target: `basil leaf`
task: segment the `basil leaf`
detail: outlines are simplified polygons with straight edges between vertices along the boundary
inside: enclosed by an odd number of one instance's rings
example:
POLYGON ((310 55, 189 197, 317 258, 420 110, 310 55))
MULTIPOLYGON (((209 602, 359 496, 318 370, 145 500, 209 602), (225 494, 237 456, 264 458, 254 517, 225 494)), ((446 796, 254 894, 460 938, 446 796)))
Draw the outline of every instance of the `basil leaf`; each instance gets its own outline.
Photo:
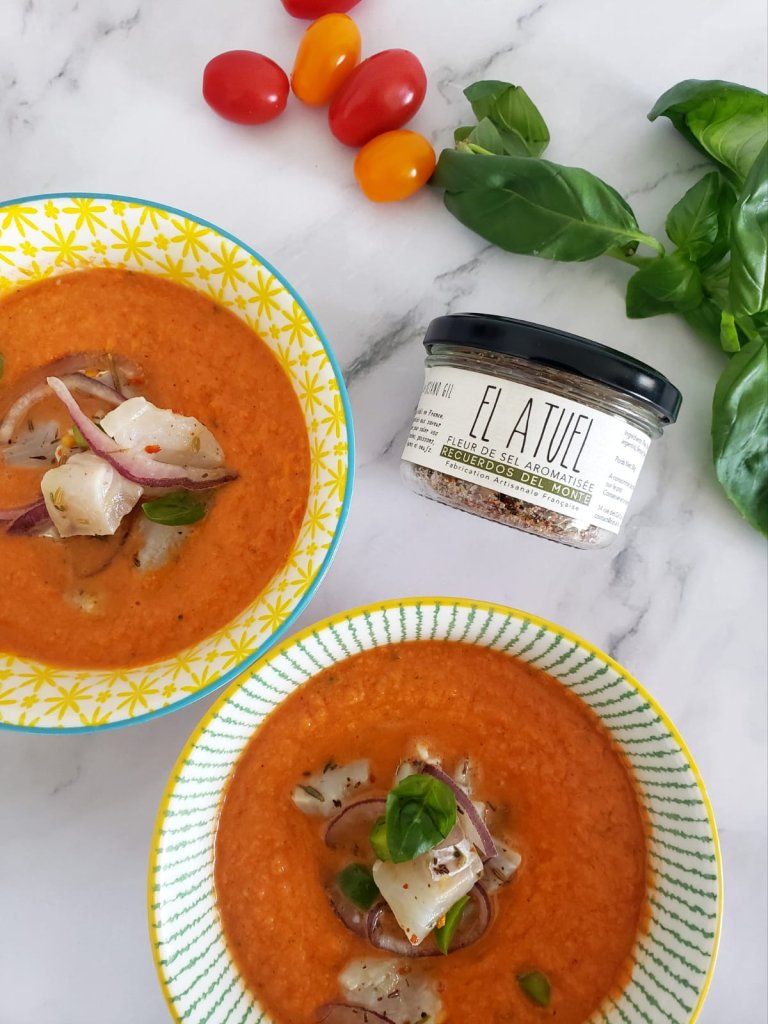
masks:
POLYGON ((435 942, 438 948, 444 955, 448 955, 451 943, 462 917, 464 909, 470 899, 469 895, 465 895, 450 908, 445 916, 445 921, 444 925, 434 930, 434 936, 435 942))
POLYGON ((472 84, 464 90, 464 95, 469 101, 473 111, 478 121, 490 115, 498 98, 502 96, 506 90, 512 87, 510 83, 497 80, 483 80, 472 84))
POLYGON ((549 130, 539 110, 522 87, 511 85, 497 98, 489 115, 491 119, 500 129, 516 133, 524 142, 531 156, 540 157, 546 149, 550 140, 549 130))
POLYGON ((546 123, 536 106, 522 87, 499 81, 480 81, 465 89, 465 95, 471 103, 473 111, 480 122, 488 118, 504 140, 504 152, 516 155, 541 156, 550 141, 550 135, 546 123))
POLYGON ((705 298, 703 302, 697 307, 683 312, 684 318, 699 335, 720 347, 721 341, 721 308, 709 298, 705 298))
POLYGON ((454 130, 454 140, 457 145, 467 139, 470 134, 474 131, 476 126, 460 126, 454 130))
POLYGON ((548 978, 542 972, 534 971, 518 975, 517 980, 521 989, 530 1001, 541 1007, 548 1007, 551 995, 551 986, 548 978))
POLYGON ((737 315, 735 318, 737 327, 744 336, 747 341, 764 341, 768 342, 768 314, 757 314, 750 317, 737 315))
POLYGON ((690 259, 696 261, 710 252, 718 236, 721 186, 721 178, 718 172, 710 172, 688 190, 668 214, 666 222, 666 230, 669 237, 690 259))
POLYGON ((467 226, 489 241, 508 251, 564 261, 585 261, 616 249, 631 253, 641 241, 662 253, 664 249, 659 242, 640 231, 631 208, 613 188, 585 170, 558 165, 547 161, 515 156, 488 156, 480 159, 470 153, 446 150, 441 154, 432 183, 445 190, 444 202, 449 211, 467 226))
POLYGON ((202 519, 206 513, 206 507, 201 501, 188 491, 179 490, 150 501, 142 503, 142 509, 147 518, 156 523, 171 526, 190 525, 202 519))
POLYGON ((512 155, 529 156, 525 141, 515 132, 501 132, 489 118, 483 118, 457 146, 460 151, 468 151, 484 155, 501 155, 508 154, 512 155))
POLYGON ((676 252, 652 261, 638 270, 629 280, 626 295, 626 311, 629 318, 643 318, 670 312, 691 310, 699 306, 704 298, 699 270, 682 252, 676 252))
POLYGON ((718 228, 714 243, 707 253, 695 260, 702 269, 709 269, 718 264, 728 255, 730 246, 733 210, 738 196, 733 186, 728 180, 721 176, 720 183, 720 192, 718 202, 718 228))
POLYGON ((749 523, 768 536, 768 343, 764 340, 754 340, 732 357, 718 381, 714 394, 712 428, 713 452, 717 477, 730 500, 749 523))
POLYGON ((392 861, 387 843, 387 832, 386 817, 381 817, 376 821, 371 830, 369 838, 371 845, 376 856, 380 861, 392 861))
POLYGON ((768 138, 768 96, 760 91, 724 81, 686 80, 674 86, 660 97, 648 115, 649 120, 653 121, 660 116, 668 117, 679 132, 694 146, 722 165, 738 184, 743 182, 768 138))
POLYGON ((732 313, 726 310, 722 310, 721 316, 720 333, 720 340, 722 349, 729 353, 734 353, 739 351, 741 347, 740 341, 735 319, 732 313))
POLYGON ((370 868, 362 864, 354 863, 344 868, 337 877, 337 884, 342 893, 356 906, 362 910, 369 910, 379 898, 380 892, 374 880, 370 868))
POLYGON ((505 151, 504 142, 497 128, 488 118, 484 118, 458 144, 457 148, 463 152, 473 152, 488 155, 503 155, 505 151))
POLYGON ((386 809, 386 835, 387 845, 392 861, 399 863, 412 860, 436 846, 448 835, 455 826, 457 814, 456 798, 450 788, 439 780, 427 775, 413 775, 404 779, 388 793, 386 809))
POLYGON ((731 262, 730 293, 731 305, 734 313, 748 315, 762 312, 768 309, 768 145, 756 159, 744 185, 733 213, 731 240, 731 262))

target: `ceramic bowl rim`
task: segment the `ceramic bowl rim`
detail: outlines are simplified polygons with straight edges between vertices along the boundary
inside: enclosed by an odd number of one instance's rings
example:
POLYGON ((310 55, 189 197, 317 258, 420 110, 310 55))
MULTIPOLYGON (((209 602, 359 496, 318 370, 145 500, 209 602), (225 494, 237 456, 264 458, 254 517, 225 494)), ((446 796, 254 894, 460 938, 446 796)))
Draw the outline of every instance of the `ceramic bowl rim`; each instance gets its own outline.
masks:
MULTIPOLYGON (((249 667, 254 674, 260 671, 272 658, 276 658, 296 644, 335 624, 378 611, 390 610, 399 606, 414 607, 427 604, 454 605, 470 610, 493 611, 526 619, 533 625, 557 632, 603 661, 622 677, 655 711, 678 744, 693 773, 711 830, 716 860, 717 890, 717 918, 711 956, 697 1002, 687 1024, 695 1024, 706 1001, 716 966, 722 929, 724 901, 724 884, 722 854, 714 810, 699 767, 678 728, 660 704, 637 679, 612 657, 576 633, 547 619, 501 603, 457 597, 431 595, 397 598, 364 604, 327 616, 274 646, 249 667)), ((155 969, 167 1008, 176 1024, 185 1024, 177 1012, 163 974, 158 954, 159 942, 152 895, 162 830, 169 804, 185 761, 202 734, 240 685, 240 679, 233 679, 197 724, 176 758, 164 788, 152 831, 147 881, 147 912, 149 936, 155 969)), ((220 786, 223 793, 226 781, 220 786)))
POLYGON ((195 692, 167 706, 134 717, 88 726, 30 726, 0 721, 0 730, 45 735, 83 734, 113 730, 147 722, 178 711, 211 693, 234 682, 246 670, 252 667, 283 639, 310 602, 324 578, 336 553, 348 518, 354 486, 356 449, 353 418, 350 399, 342 371, 331 345, 310 307, 282 273, 257 250, 232 233, 199 216, 158 201, 114 193, 77 191, 63 191, 28 195, 0 201, 0 209, 30 202, 58 199, 94 199, 153 207, 203 225, 244 250, 261 264, 299 304, 306 314, 323 348, 337 382, 345 417, 347 440, 345 492, 333 537, 323 560, 309 586, 285 621, 251 654, 241 662, 195 692))

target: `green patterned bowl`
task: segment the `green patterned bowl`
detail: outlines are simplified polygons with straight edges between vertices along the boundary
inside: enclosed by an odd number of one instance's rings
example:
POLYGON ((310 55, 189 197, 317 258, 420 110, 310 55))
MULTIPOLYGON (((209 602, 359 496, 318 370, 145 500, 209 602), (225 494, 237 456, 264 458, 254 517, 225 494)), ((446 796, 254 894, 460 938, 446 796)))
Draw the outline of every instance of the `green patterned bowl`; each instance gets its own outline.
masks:
POLYGON ((136 668, 80 671, 56 668, 0 650, 0 727, 44 732, 93 731, 141 721, 175 710, 234 679, 289 630, 319 584, 335 552, 348 511, 352 487, 354 452, 351 413, 343 378, 328 343, 306 304, 280 273, 246 244, 202 219, 167 206, 119 196, 80 193, 36 196, 0 204, 0 297, 18 287, 73 270, 91 267, 119 267, 158 275, 208 294, 250 325, 278 358, 299 399, 308 432, 311 460, 310 501, 290 557, 259 596, 238 617, 213 636, 169 659, 136 668))
POLYGON ((173 1018, 185 1024, 271 1024, 252 993, 245 988, 226 946, 216 905, 213 878, 214 835, 224 786, 240 753, 265 717, 293 689, 323 669, 358 652, 386 644, 423 639, 452 640, 499 650, 544 670, 579 697, 600 717, 631 765, 649 824, 648 851, 656 882, 650 897, 651 918, 648 932, 637 938, 631 980, 617 997, 607 999, 587 1024, 688 1024, 696 1019, 707 993, 715 963, 722 913, 722 877, 720 851, 712 808, 697 768, 675 726, 637 681, 608 656, 560 627, 519 611, 480 602, 435 597, 387 602, 337 615, 282 643, 231 686, 199 724, 179 757, 162 800, 152 844, 149 875, 149 916, 151 940, 160 981, 173 1018))

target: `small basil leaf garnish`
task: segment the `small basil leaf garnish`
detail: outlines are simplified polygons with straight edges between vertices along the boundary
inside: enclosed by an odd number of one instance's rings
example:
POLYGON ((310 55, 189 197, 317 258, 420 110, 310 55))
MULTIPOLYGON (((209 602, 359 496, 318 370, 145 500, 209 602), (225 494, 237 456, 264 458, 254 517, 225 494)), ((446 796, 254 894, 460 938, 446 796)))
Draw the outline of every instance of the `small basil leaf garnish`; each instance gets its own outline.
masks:
POLYGON ((538 971, 534 971, 521 974, 517 976, 517 981, 521 989, 528 999, 535 1004, 541 1007, 546 1007, 549 1005, 551 996, 551 986, 548 978, 542 973, 538 971))
POLYGON ((387 832, 386 817, 380 817, 373 826, 370 833, 370 843, 377 858, 383 861, 388 861, 392 860, 387 843, 387 832))
POLYGON ((201 501, 188 491, 179 490, 142 504, 142 509, 147 518, 158 524, 171 526, 190 525, 202 519, 206 513, 206 507, 201 501))
POLYGON ((430 850, 442 841, 455 826, 457 814, 456 798, 450 788, 439 780, 430 776, 420 774, 406 777, 388 794, 386 812, 386 841, 391 858, 396 864, 409 861, 430 850))
POLYGON ((369 910, 380 896, 379 890, 374 880, 370 868, 362 864, 352 863, 343 869, 337 877, 337 884, 342 893, 357 907, 362 910, 369 910))
POLYGON ((439 950, 445 955, 448 955, 453 938, 460 923, 464 910, 469 900, 469 895, 465 895, 451 907, 445 916, 445 923, 434 931, 434 936, 435 942, 439 950))

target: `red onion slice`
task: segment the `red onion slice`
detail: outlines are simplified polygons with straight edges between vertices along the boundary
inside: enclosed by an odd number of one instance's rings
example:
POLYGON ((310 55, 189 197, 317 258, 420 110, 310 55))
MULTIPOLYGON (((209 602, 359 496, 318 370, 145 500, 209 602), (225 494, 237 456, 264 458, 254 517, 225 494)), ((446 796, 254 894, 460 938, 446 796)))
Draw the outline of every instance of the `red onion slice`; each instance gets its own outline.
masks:
POLYGON ((95 425, 81 409, 64 383, 56 377, 50 377, 47 382, 58 398, 62 401, 93 453, 105 460, 123 477, 144 487, 157 488, 178 488, 190 490, 206 489, 214 487, 237 478, 238 473, 225 467, 219 468, 200 468, 171 465, 159 462, 142 451, 121 449, 116 442, 95 425))
MULTIPOLYGON (((81 356, 66 357, 34 372, 34 382, 29 381, 23 391, 8 408, 0 422, 0 446, 9 443, 29 410, 49 396, 50 390, 46 382, 48 376, 58 376, 72 390, 81 392, 102 400, 115 407, 126 399, 121 392, 97 379, 87 376, 82 370, 95 368, 94 362, 109 363, 106 356, 88 358, 85 354, 81 356)), ((137 368, 130 364, 131 368, 138 372, 137 368)))
MULTIPOLYGON (((368 912, 366 924, 368 941, 377 948, 403 957, 416 958, 439 956, 443 955, 431 936, 418 946, 411 945, 385 902, 379 902, 368 912)), ((460 923, 449 948, 449 954, 471 946, 484 935, 490 925, 492 914, 491 902, 483 886, 477 883, 470 892, 470 902, 466 907, 460 923)))
POLYGON ((379 798, 371 798, 358 801, 347 806, 328 824, 325 834, 325 841, 328 846, 335 849, 350 844, 357 849, 358 845, 356 838, 367 826, 369 830, 378 819, 386 813, 386 800, 379 798))
POLYGON ((22 506, 0 509, 0 523, 11 523, 29 511, 40 503, 41 499, 38 498, 34 501, 22 506))
POLYGON ((335 914, 349 931, 363 938, 367 937, 368 929, 368 917, 370 912, 361 910, 357 907, 344 895, 336 884, 331 884, 327 889, 328 899, 335 914))
POLYGON ((425 763, 421 769, 423 774, 427 774, 439 780, 451 789, 456 798, 459 814, 465 815, 469 825, 471 833, 470 837, 478 848, 484 861, 496 856, 498 851, 492 836, 481 816, 468 796, 452 777, 435 765, 430 763, 425 763))
POLYGON ((371 1010, 364 1007, 341 1003, 328 1003, 316 1009, 315 1018, 317 1024, 394 1024, 391 1018, 376 1011, 371 1010))
POLYGON ((21 536, 35 533, 49 525, 51 522, 44 499, 41 498, 21 512, 10 524, 7 529, 7 534, 21 536))

